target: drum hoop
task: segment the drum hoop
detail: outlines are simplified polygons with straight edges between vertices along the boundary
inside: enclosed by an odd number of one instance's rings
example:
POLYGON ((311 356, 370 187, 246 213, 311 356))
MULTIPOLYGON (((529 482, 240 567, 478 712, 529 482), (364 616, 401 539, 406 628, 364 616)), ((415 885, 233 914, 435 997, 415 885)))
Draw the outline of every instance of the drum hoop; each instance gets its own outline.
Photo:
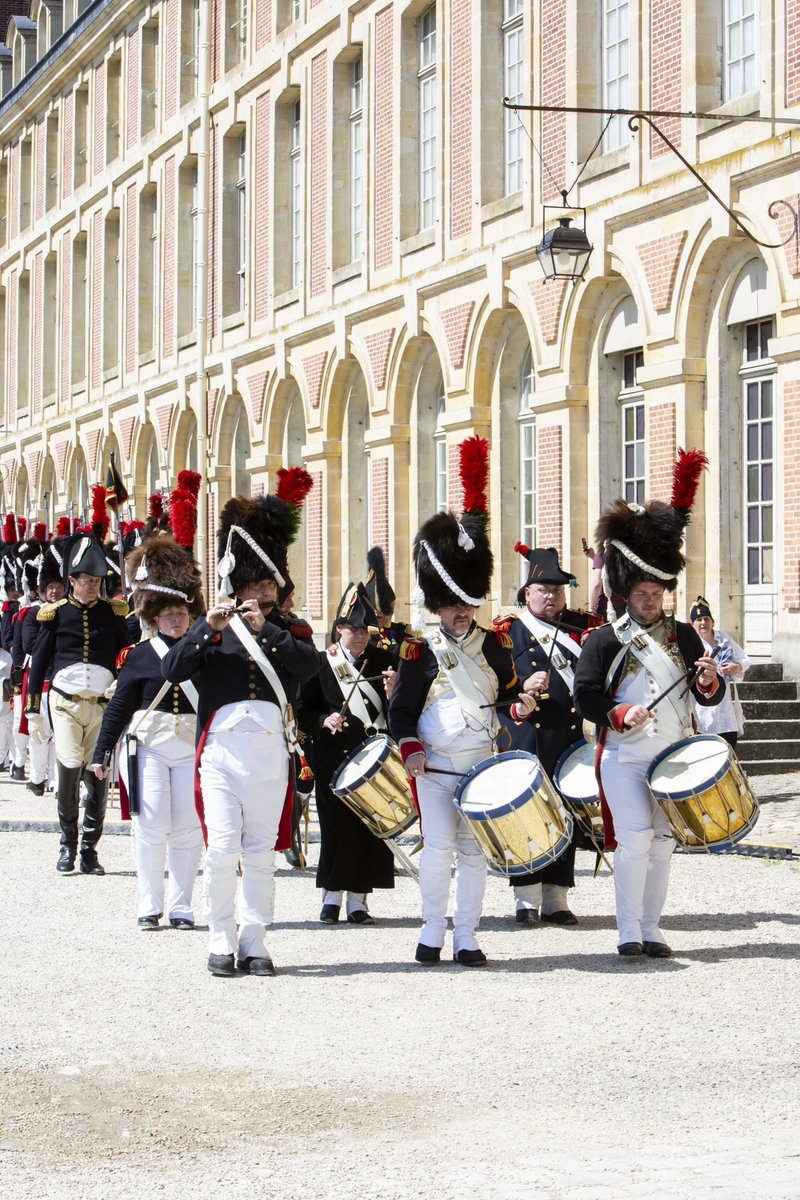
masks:
POLYGON ((655 758, 647 771, 646 782, 655 798, 668 801, 679 802, 707 791, 715 786, 726 776, 734 761, 730 744, 723 739, 713 734, 705 734, 679 740, 668 747, 655 758), (652 778, 660 763, 671 755, 680 746, 701 741, 713 743, 726 748, 726 758, 719 770, 713 777, 702 780, 702 789, 690 789, 679 792, 664 792, 652 783, 652 778))
POLYGON ((352 750, 340 764, 331 780, 331 790, 337 794, 341 791, 351 792, 354 788, 341 786, 338 782, 339 776, 355 757, 368 744, 378 741, 384 743, 382 753, 369 767, 360 778, 358 782, 358 787, 373 778, 385 763, 391 753, 394 744, 387 734, 373 734, 352 750))
MULTIPOLYGON (((512 758, 534 761, 539 769, 540 776, 545 776, 539 758, 527 751, 517 750, 511 750, 487 757, 476 764, 459 780, 454 793, 453 800, 461 813, 465 812, 460 802, 463 794, 469 784, 479 775, 501 760, 506 761, 512 758)), ((491 817, 497 817, 507 815, 516 810, 527 797, 518 796, 501 810, 492 810, 491 817)), ((476 819, 487 819, 488 814, 481 818, 470 812, 468 816, 476 819)), ((541 778, 538 785, 541 786, 541 778)))

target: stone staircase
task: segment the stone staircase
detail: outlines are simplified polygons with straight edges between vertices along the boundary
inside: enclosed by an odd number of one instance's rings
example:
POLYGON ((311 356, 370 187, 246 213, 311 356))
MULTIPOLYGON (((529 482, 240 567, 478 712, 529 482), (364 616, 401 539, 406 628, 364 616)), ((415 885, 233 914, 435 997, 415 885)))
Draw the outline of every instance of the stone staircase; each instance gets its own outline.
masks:
POLYGON ((738 690, 746 718, 744 733, 737 743, 737 754, 748 774, 781 774, 800 771, 800 701, 797 682, 784 680, 782 663, 758 663, 751 666, 738 690))

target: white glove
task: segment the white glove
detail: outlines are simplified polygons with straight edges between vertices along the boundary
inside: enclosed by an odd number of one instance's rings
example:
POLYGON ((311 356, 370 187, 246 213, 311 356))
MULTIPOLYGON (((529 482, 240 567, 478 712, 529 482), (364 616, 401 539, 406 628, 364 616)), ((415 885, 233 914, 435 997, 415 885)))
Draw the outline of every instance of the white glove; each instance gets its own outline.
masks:
POLYGON ((43 716, 38 713, 32 713, 27 716, 27 720, 29 736, 38 744, 44 744, 47 739, 43 716))

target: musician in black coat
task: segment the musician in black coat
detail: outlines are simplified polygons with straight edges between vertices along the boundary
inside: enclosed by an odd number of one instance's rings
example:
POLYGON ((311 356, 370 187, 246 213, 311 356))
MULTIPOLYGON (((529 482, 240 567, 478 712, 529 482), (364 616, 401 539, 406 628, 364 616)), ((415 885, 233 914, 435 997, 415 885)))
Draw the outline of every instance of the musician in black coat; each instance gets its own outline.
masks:
POLYGON ((362 586, 349 585, 340 603, 333 626, 333 643, 323 658, 319 673, 301 687, 298 708, 298 723, 311 740, 316 804, 322 840, 315 884, 324 891, 320 920, 327 925, 338 922, 345 891, 347 895, 347 921, 354 924, 373 924, 366 897, 376 888, 394 888, 393 856, 388 846, 371 832, 364 822, 331 791, 331 778, 347 756, 373 734, 386 730, 386 701, 383 676, 395 663, 392 653, 369 644, 371 628, 375 628, 376 614, 362 586), (366 681, 360 685, 354 682, 359 675, 366 681))
MULTIPOLYGON (((50 676, 49 706, 57 759, 57 796, 62 846, 56 870, 68 872, 74 869, 78 838, 79 782, 92 759, 107 699, 106 692, 115 679, 118 653, 131 642, 126 624, 127 604, 120 600, 106 600, 100 593, 108 568, 101 544, 92 536, 78 533, 71 538, 64 556, 63 573, 69 594, 55 604, 44 604, 36 616, 41 627, 30 662, 26 708, 30 737, 40 739, 46 735, 40 711, 45 680, 50 676)), ((108 783, 87 771, 84 777, 88 794, 85 805, 80 858, 81 873, 105 874, 98 860, 96 847, 103 831, 108 783)))
POLYGON ((251 975, 274 975, 274 967, 264 942, 265 928, 273 921, 275 851, 282 815, 286 807, 288 833, 291 811, 289 744, 291 723, 283 702, 290 700, 295 686, 314 675, 319 669, 319 654, 313 645, 267 617, 277 605, 278 588, 285 585, 287 549, 293 525, 284 502, 271 495, 254 498, 234 497, 223 509, 218 537, 221 602, 211 608, 169 652, 162 667, 166 678, 175 683, 199 674, 198 761, 208 848, 205 868, 207 909, 210 932, 208 970, 216 976, 234 976, 237 968, 251 975), (238 931, 236 918, 237 870, 241 859, 242 875, 238 931))
MULTIPOLYGON (((556 550, 540 548, 530 549, 518 544, 517 549, 529 562, 529 577, 519 592, 520 613, 495 621, 494 627, 503 629, 511 639, 515 665, 523 688, 537 696, 538 710, 520 725, 503 712, 500 718, 509 730, 512 748, 535 753, 551 781, 559 758, 571 746, 582 740, 582 725, 575 708, 571 687, 575 668, 581 653, 580 634, 598 621, 586 614, 566 607, 566 587, 576 585, 575 577, 561 569, 556 550)), ((579 922, 570 908, 567 892, 575 886, 574 866, 576 849, 581 841, 581 832, 576 822, 568 849, 553 863, 532 874, 512 878, 518 924, 536 924, 537 912, 541 922, 571 927, 579 922)))

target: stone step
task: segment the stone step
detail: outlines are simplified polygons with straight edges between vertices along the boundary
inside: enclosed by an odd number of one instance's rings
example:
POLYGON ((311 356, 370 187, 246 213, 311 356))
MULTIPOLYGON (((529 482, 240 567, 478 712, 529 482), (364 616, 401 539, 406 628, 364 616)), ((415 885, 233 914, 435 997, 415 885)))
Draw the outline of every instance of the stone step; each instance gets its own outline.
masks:
POLYGON ((791 720, 797 721, 800 727, 800 700, 786 700, 755 699, 751 700, 743 700, 743 710, 748 721, 755 720, 768 720, 772 721, 791 720))
POLYGON ((793 681, 755 682, 750 680, 749 673, 743 683, 737 684, 737 689, 742 700, 752 699, 791 700, 796 699, 798 695, 798 684, 793 681))
POLYGON ((747 673, 747 677, 748 681, 779 681, 783 680, 783 666, 781 663, 769 662, 753 663, 747 673))
POLYGON ((740 739, 740 743, 782 740, 790 741, 800 737, 800 721, 796 717, 789 719, 747 719, 744 735, 740 739))
POLYGON ((765 741, 767 740, 749 741, 741 739, 737 742, 736 751, 739 758, 746 762, 753 760, 787 760, 795 761, 800 765, 800 739, 765 741))
POLYGON ((773 775, 790 774, 800 771, 800 760, 791 759, 769 760, 756 759, 741 762, 747 776, 762 775, 773 775))

